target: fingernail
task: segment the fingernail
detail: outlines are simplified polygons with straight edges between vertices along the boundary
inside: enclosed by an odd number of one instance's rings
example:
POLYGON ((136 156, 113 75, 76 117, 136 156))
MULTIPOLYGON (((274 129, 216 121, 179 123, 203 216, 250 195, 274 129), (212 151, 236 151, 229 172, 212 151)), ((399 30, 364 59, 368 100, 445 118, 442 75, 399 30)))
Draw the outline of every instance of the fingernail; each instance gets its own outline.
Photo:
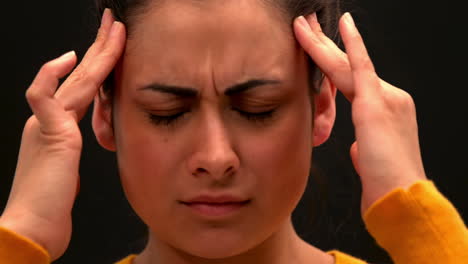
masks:
POLYGON ((115 21, 114 21, 111 28, 110 35, 108 36, 113 37, 115 37, 118 33, 118 29, 119 25, 117 25, 121 22, 115 21))
POLYGON ((315 12, 310 16, 312 21, 317 22, 318 22, 317 16, 315 12))
POLYGON ((71 51, 69 52, 68 52, 59 57, 58 60, 62 61, 66 61, 76 56, 76 55, 75 51, 71 51))
POLYGON ((298 23, 306 29, 310 29, 310 27, 307 21, 304 17, 305 16, 299 16, 297 19, 298 23))
POLYGON ((103 15, 101 21, 101 25, 103 25, 107 24, 109 19, 110 19, 110 13, 111 13, 109 8, 106 8, 103 13, 103 15))
POLYGON ((347 12, 343 15, 346 17, 344 17, 347 23, 352 26, 356 26, 355 25, 354 21, 350 13, 348 12, 347 12))

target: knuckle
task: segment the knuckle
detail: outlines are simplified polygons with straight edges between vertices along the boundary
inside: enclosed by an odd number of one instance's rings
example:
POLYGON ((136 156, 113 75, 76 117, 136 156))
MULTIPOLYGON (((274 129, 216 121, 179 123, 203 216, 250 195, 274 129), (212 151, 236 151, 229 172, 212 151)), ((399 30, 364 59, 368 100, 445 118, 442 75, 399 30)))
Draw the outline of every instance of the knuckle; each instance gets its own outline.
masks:
POLYGON ((28 102, 35 102, 40 99, 41 95, 36 86, 33 83, 26 91, 25 96, 28 102))
POLYGON ((370 71, 374 71, 374 66, 371 60, 367 57, 360 59, 359 68, 359 70, 368 72, 370 71))
POLYGON ((106 60, 113 59, 114 55, 114 51, 110 48, 108 47, 102 51, 100 55, 102 59, 106 60))
POLYGON ((93 44, 91 45, 90 49, 95 49, 95 48, 99 49, 103 46, 106 41, 107 37, 106 36, 106 32, 103 32, 100 28, 97 34, 93 44))
POLYGON ((341 58, 336 60, 334 66, 333 64, 333 69, 329 71, 328 75, 333 79, 341 78, 339 77, 345 72, 349 72, 350 70, 350 66, 348 62, 345 58, 341 58))
POLYGON ((395 88, 391 93, 387 93, 387 99, 386 97, 388 103, 392 108, 401 112, 407 112, 411 113, 415 111, 415 104, 413 99, 411 95, 407 92, 398 88, 395 88))
POLYGON ((343 58, 339 58, 341 59, 338 59, 336 63, 336 67, 338 70, 338 71, 342 72, 349 71, 349 64, 347 60, 343 58))
POLYGON ((315 53, 317 49, 319 49, 323 48, 322 43, 316 38, 309 38, 310 41, 308 41, 302 44, 305 51, 310 55, 310 54, 314 54, 314 51, 315 53))
POLYGON ((320 26, 317 26, 316 31, 317 35, 321 38, 323 39, 327 39, 328 38, 326 34, 325 34, 320 26))
POLYGON ((92 55, 97 53, 101 51, 103 48, 104 44, 104 40, 102 39, 97 39, 89 48, 87 52, 87 53, 92 55))
POLYGON ((400 104, 406 109, 411 110, 415 109, 415 105, 414 101, 412 97, 408 92, 401 90, 399 98, 400 104))
POLYGON ((105 37, 102 31, 103 30, 99 30, 99 31, 96 36, 94 43, 94 45, 98 45, 104 42, 105 41, 105 37))
POLYGON ((73 75, 71 77, 77 80, 79 80, 86 79, 87 73, 86 66, 85 68, 83 64, 80 64, 75 70, 73 73, 73 75))
POLYGON ((114 59, 116 57, 117 53, 116 49, 112 45, 108 45, 101 51, 101 55, 103 59, 110 60, 114 59))
POLYGON ((43 65, 42 66, 38 74, 42 75, 44 74, 48 75, 52 75, 55 70, 55 69, 53 61, 49 61, 43 65))
POLYGON ((40 126, 40 124, 38 120, 35 115, 33 115, 29 117, 25 124, 24 129, 25 133, 32 131, 36 129, 40 126))
POLYGON ((359 32, 355 31, 353 33, 352 31, 350 37, 352 42, 363 42, 362 36, 361 36, 359 32))
POLYGON ((86 67, 84 67, 81 63, 75 70, 72 75, 71 74, 68 81, 72 86, 75 85, 85 85, 91 83, 92 81, 91 75, 89 73, 86 67))

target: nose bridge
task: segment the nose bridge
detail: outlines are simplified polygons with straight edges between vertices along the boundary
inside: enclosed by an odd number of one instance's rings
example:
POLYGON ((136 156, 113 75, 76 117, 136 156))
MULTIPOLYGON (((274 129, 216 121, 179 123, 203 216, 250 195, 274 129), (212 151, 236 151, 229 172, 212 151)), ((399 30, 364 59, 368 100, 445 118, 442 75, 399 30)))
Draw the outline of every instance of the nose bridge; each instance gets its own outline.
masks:
POLYGON ((203 126, 203 131, 205 135, 206 133, 205 139, 206 144, 205 145, 207 149, 215 154, 218 152, 222 153, 224 148, 226 148, 230 145, 228 132, 222 119, 222 116, 214 111, 210 111, 210 113, 206 114, 204 119, 203 126))
POLYGON ((205 109, 201 109, 198 129, 197 133, 199 136, 195 139, 197 140, 196 149, 192 159, 190 168, 193 174, 207 174, 218 180, 227 176, 234 172, 239 167, 239 161, 232 144, 228 129, 226 127, 221 114, 216 110, 212 108, 208 110, 206 106, 205 109))

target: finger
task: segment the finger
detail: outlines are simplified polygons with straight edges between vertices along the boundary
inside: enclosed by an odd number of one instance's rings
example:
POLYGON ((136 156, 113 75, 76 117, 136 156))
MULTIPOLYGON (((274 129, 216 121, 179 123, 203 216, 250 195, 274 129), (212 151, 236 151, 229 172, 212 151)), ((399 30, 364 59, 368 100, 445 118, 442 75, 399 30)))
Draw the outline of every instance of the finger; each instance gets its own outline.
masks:
POLYGON ((67 53, 60 57, 45 64, 41 69, 26 92, 26 98, 34 114, 41 124, 42 125, 48 127, 55 120, 56 120, 64 113, 63 109, 54 98, 54 94, 59 82, 59 79, 63 77, 72 70, 76 63, 77 58, 75 52, 73 51, 67 53))
POLYGON ((96 39, 92 46, 88 50, 85 55, 82 62, 80 64, 67 79, 62 85, 59 89, 55 95, 58 99, 59 98, 67 97, 69 93, 74 91, 66 91, 68 90, 63 88, 78 75, 82 75, 82 71, 80 69, 83 64, 90 60, 97 57, 105 48, 105 46, 115 20, 110 9, 106 8, 103 13, 101 21, 101 25, 98 31, 96 39))
POLYGON ((369 56, 361 35, 357 29, 350 13, 345 13, 340 20, 339 26, 342 38, 345 45, 346 53, 347 53, 353 76, 355 91, 356 96, 363 96, 375 98, 374 97, 380 86, 380 80, 377 75, 373 64, 369 56))
POLYGON ((306 19, 309 25, 312 30, 322 43, 323 43, 337 55, 341 57, 343 57, 347 58, 347 56, 336 44, 336 43, 331 40, 323 31, 320 23, 318 20, 316 13, 307 16, 306 19))
POLYGON ((99 29, 97 34, 96 41, 94 42, 100 43, 104 43, 107 36, 108 35, 114 21, 112 13, 110 9, 106 8, 103 13, 103 15, 101 21, 101 25, 99 29))
POLYGON ((70 76, 62 85, 56 95, 56 96, 63 104, 66 110, 74 111, 79 119, 83 116, 87 108, 92 101, 99 88, 115 66, 124 49, 126 37, 124 25, 120 22, 114 21, 108 35, 104 46, 100 52, 96 54, 92 52, 87 53, 80 64, 70 76))
POLYGON ((350 150, 350 154, 353 165, 357 173, 360 175, 360 171, 358 159, 358 146, 356 140, 351 146, 350 150))
POLYGON ((316 19, 316 15, 313 14, 308 16, 307 20, 302 17, 298 17, 295 21, 294 29, 295 29, 296 38, 307 53, 317 65, 320 69, 329 79, 345 96, 351 102, 354 96, 353 79, 347 56, 333 41, 324 34, 319 23, 316 19))

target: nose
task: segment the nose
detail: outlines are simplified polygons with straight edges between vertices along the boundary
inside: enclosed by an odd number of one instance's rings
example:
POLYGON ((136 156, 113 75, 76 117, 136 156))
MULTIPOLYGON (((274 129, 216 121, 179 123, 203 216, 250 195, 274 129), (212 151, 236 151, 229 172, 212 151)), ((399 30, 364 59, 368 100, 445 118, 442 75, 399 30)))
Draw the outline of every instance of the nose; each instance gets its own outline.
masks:
POLYGON ((240 161, 233 146, 232 140, 230 138, 229 132, 220 117, 214 117, 210 118, 205 118, 199 125, 194 133, 195 149, 188 162, 189 169, 194 177, 207 177, 212 181, 219 183, 226 183, 235 173, 238 170, 240 161))

